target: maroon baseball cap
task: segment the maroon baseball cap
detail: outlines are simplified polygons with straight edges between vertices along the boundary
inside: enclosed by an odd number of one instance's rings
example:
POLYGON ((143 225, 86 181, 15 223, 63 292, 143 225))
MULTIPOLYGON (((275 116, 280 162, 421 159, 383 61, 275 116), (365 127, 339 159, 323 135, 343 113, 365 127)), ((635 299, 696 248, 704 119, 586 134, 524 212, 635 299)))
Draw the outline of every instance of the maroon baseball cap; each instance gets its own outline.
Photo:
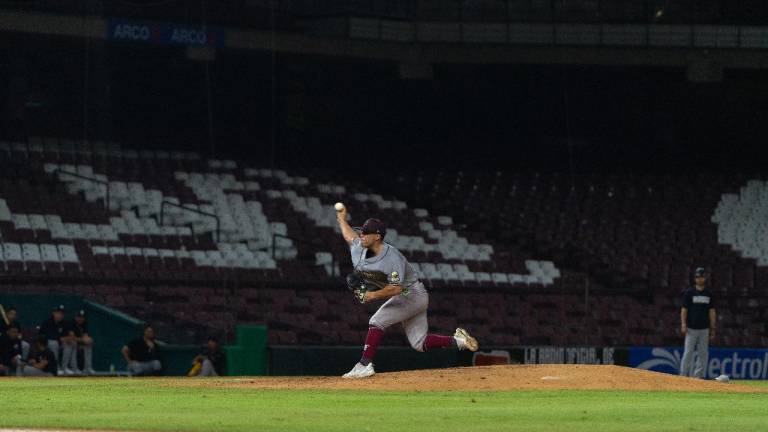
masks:
POLYGON ((386 234, 386 228, 383 222, 378 219, 371 218, 366 220, 361 229, 362 234, 378 234, 382 236, 382 240, 386 234))

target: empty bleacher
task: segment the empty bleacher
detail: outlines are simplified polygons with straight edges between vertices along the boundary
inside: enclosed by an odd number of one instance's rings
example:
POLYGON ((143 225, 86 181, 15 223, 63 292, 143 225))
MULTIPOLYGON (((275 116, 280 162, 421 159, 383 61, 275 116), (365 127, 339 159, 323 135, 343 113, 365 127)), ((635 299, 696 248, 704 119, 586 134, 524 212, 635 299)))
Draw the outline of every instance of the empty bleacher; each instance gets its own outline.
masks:
MULTIPOLYGON (((71 254, 50 262, 52 273, 62 269, 63 263, 78 264, 77 270, 70 265, 64 275, 81 272, 91 277, 103 273, 106 278, 198 279, 235 278, 243 280, 318 280, 340 275, 339 260, 346 260, 346 249, 337 234, 331 202, 352 196, 350 206, 360 214, 375 214, 392 224, 388 240, 408 255, 431 285, 553 285, 560 273, 553 263, 516 256, 500 260, 492 245, 478 238, 469 239, 454 229, 450 216, 431 217, 425 209, 409 209, 404 201, 388 200, 374 193, 347 193, 343 185, 312 183, 305 177, 290 177, 285 171, 247 168, 239 169, 234 161, 203 161, 192 155, 162 152, 138 152, 116 148, 91 151, 82 149, 66 152, 54 146, 22 146, 0 145, 9 160, 28 162, 25 178, 5 179, 0 200, 0 218, 3 243, 9 245, 6 263, 23 263, 5 266, 10 273, 41 274, 40 245, 70 244, 75 250, 76 260, 71 254), (28 243, 22 260, 15 255, 15 244, 28 243), (297 236, 311 241, 295 243, 297 236), (304 266, 308 257, 315 262, 304 266), (71 195, 62 197, 61 189, 71 195)), ((47 259, 55 260, 57 254, 47 254, 47 259)))
POLYGON ((407 254, 428 285, 437 290, 472 289, 556 289, 562 280, 572 280, 550 261, 534 259, 488 242, 484 233, 466 232, 455 226, 450 216, 433 216, 424 208, 411 208, 403 201, 345 185, 290 176, 285 171, 242 167, 233 161, 204 160, 191 153, 125 150, 115 145, 32 139, 27 143, 0 143, 0 160, 5 168, 0 187, 0 233, 3 253, 0 261, 5 278, 10 282, 45 283, 60 288, 67 286, 99 286, 87 292, 108 304, 150 319, 170 320, 184 325, 195 323, 226 330, 239 320, 264 320, 287 341, 313 334, 323 342, 358 343, 353 333, 365 319, 365 312, 351 301, 341 288, 340 275, 349 269, 347 248, 336 227, 332 203, 344 199, 359 219, 374 215, 388 221, 390 228, 387 240, 407 254), (244 307, 251 303, 209 293, 208 289, 236 289, 273 290, 271 298, 296 298, 297 287, 313 286, 329 298, 312 298, 312 305, 281 303, 244 307), (344 303, 343 313, 327 315, 328 321, 317 320, 318 309, 337 300, 344 303), (334 317, 350 321, 333 334, 317 330, 316 324, 332 326, 334 317), (164 308, 183 311, 188 303, 195 305, 197 316, 180 316, 164 308))
POLYGON ((431 289, 430 321, 435 330, 449 331, 459 324, 468 326, 488 345, 537 344, 677 344, 680 290, 688 284, 692 269, 702 264, 711 268, 713 285, 720 297, 722 343, 748 347, 764 337, 766 269, 760 265, 765 254, 745 233, 761 224, 762 183, 751 183, 738 200, 731 197, 747 181, 739 177, 590 176, 573 179, 556 175, 481 173, 400 175, 395 193, 387 195, 319 171, 296 177, 285 171, 243 166, 231 160, 205 160, 192 153, 128 150, 116 145, 33 139, 26 143, 0 143, 0 233, 4 290, 47 289, 51 291, 73 291, 169 327, 183 341, 194 341, 210 329, 227 333, 239 321, 268 321, 271 343, 359 344, 372 306, 358 306, 345 291, 340 276, 349 270, 348 250, 337 231, 332 203, 345 200, 355 223, 374 215, 389 223, 388 241, 403 251, 431 289), (752 221, 733 225, 742 216, 752 221))

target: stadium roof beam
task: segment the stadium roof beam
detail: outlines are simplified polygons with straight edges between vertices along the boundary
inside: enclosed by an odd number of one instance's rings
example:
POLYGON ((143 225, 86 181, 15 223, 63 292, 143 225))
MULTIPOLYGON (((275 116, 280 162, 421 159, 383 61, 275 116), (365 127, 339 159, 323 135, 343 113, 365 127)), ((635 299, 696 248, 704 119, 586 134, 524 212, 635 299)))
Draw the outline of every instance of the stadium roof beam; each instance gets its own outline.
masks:
MULTIPOLYGON (((328 38, 299 34, 237 29, 227 29, 224 48, 349 57, 398 62, 403 66, 405 78, 412 73, 417 77, 430 77, 432 64, 443 63, 530 64, 566 64, 624 66, 661 66, 684 67, 704 62, 718 65, 723 68, 746 69, 768 69, 768 49, 706 49, 698 47, 680 48, 658 47, 559 46, 555 45, 515 45, 472 43, 406 43, 389 41, 342 38, 328 38), (420 60, 415 68, 413 59, 420 60)), ((79 37, 107 38, 108 21, 100 17, 90 16, 72 16, 10 11, 0 11, 0 31, 79 37)))

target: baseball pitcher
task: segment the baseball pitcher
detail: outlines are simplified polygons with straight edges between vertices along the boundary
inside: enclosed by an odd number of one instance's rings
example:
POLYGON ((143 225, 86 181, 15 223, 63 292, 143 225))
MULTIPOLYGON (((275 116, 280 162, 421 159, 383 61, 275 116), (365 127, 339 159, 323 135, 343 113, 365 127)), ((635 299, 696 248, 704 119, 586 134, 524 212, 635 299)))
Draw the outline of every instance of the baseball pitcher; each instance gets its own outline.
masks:
POLYGON ((473 351, 478 350, 478 342, 465 329, 457 328, 453 337, 428 333, 427 309, 428 305, 428 293, 416 272, 398 250, 383 240, 386 234, 386 227, 379 219, 367 219, 359 234, 346 222, 347 210, 342 204, 336 204, 337 218, 344 240, 349 244, 354 272, 347 277, 347 283, 357 299, 362 303, 380 300, 387 300, 369 320, 369 327, 361 359, 343 378, 365 378, 375 374, 373 360, 385 330, 394 324, 401 323, 412 347, 416 350, 422 352, 438 348, 451 347, 473 351))

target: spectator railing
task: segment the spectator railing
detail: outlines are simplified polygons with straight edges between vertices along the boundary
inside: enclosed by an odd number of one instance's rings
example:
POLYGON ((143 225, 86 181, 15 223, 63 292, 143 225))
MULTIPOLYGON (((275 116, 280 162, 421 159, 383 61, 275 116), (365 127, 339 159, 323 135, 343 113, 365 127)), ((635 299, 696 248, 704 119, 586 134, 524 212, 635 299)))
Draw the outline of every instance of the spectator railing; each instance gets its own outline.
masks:
POLYGON ((104 207, 106 211, 109 211, 110 201, 110 186, 108 181, 104 181, 97 178, 76 173, 68 170, 64 170, 59 168, 53 171, 54 176, 58 176, 62 174, 93 182, 100 185, 104 186, 106 191, 104 201, 104 207))
MULTIPOLYGON (((201 210, 186 206, 182 204, 178 204, 168 201, 162 201, 160 211, 160 218, 159 222, 160 226, 164 226, 165 212, 165 207, 169 206, 177 208, 205 216, 210 217, 214 219, 216 223, 216 228, 215 232, 216 236, 216 242, 220 241, 220 218, 215 214, 206 212, 201 210)), ((191 228, 194 235, 194 225, 192 225, 191 228)))

